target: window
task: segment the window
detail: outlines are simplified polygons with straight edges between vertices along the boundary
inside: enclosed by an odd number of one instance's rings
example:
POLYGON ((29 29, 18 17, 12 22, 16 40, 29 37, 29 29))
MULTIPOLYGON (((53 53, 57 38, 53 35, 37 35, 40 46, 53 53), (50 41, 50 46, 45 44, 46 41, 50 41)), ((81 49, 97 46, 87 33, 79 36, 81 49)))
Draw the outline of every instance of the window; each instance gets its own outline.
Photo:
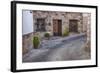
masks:
POLYGON ((36 27, 36 31, 45 31, 45 19, 43 19, 39 18, 38 20, 37 18, 36 27))

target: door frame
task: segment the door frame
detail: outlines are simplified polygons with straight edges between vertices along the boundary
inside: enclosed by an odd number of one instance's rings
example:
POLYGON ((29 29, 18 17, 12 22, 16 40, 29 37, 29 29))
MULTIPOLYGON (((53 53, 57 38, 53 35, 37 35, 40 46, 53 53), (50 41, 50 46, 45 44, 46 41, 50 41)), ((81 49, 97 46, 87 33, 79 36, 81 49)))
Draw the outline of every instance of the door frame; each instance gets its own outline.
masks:
POLYGON ((61 19, 53 19, 53 34, 54 36, 61 36, 62 35, 62 20, 61 19), (56 23, 55 25, 54 23, 56 23), (57 27, 55 27, 56 25, 57 27), (61 21, 59 22, 59 21, 61 21), (60 23, 60 24, 59 24, 60 23))

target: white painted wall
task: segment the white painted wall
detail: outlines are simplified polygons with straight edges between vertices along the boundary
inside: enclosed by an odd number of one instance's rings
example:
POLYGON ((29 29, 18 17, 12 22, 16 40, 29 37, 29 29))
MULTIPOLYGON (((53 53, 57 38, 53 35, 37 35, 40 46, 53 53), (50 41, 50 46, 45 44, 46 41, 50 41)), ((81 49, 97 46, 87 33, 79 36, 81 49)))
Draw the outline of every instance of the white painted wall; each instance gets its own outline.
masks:
POLYGON ((22 21, 23 19, 23 24, 22 29, 23 27, 22 32, 23 35, 26 34, 33 32, 33 16, 32 12, 31 14, 29 10, 23 10, 23 16, 22 21))

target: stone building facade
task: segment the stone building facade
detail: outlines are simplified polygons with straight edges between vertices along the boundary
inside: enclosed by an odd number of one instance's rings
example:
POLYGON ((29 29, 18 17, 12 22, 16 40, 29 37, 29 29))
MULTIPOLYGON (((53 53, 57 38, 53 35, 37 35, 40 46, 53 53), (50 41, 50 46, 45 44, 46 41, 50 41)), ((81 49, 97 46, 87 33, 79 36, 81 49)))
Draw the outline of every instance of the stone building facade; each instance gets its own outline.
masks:
POLYGON ((34 33, 38 33, 36 32, 40 33, 41 38, 43 36, 45 32, 49 32, 52 36, 62 36, 63 33, 66 28, 68 29, 70 33, 79 33, 77 34, 82 33, 86 33, 87 37, 87 41, 90 41, 90 33, 91 19, 91 15, 90 13, 86 13, 72 12, 62 12, 46 11, 32 11, 33 17, 33 32, 29 34, 23 35, 23 54, 25 50, 25 52, 30 48, 30 44, 32 48, 33 43, 32 45, 32 38, 34 35, 34 33))
MULTIPOLYGON (((35 32, 37 28, 37 25, 41 25, 45 27, 45 29, 47 32, 51 32, 51 35, 53 35, 55 31, 57 34, 57 32, 61 32, 61 35, 67 27, 67 29, 72 28, 72 29, 69 30, 69 31, 73 29, 73 33, 75 31, 76 31, 80 33, 83 32, 83 22, 82 24, 83 20, 82 13, 68 12, 52 12, 48 11, 50 12, 44 11, 33 11, 33 20, 35 25, 33 25, 34 29, 35 32), (43 23, 44 25, 38 23, 39 18, 41 21, 40 23, 43 23), (75 26, 70 26, 73 24, 75 26), (76 29, 74 29, 75 28, 76 26, 76 29), (62 28, 59 28, 60 27, 62 28)), ((42 31, 41 29, 40 31, 42 31)))

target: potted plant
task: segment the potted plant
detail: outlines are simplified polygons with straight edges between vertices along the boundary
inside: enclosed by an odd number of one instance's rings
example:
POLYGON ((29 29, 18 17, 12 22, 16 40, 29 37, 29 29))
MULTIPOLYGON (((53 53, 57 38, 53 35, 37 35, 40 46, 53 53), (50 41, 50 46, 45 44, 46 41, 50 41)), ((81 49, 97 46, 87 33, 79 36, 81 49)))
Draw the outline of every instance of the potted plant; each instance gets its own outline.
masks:
POLYGON ((39 47, 40 43, 39 37, 38 36, 34 36, 33 39, 33 47, 36 49, 39 47))
POLYGON ((45 36, 48 40, 50 37, 50 35, 47 31, 44 35, 44 38, 45 36))

